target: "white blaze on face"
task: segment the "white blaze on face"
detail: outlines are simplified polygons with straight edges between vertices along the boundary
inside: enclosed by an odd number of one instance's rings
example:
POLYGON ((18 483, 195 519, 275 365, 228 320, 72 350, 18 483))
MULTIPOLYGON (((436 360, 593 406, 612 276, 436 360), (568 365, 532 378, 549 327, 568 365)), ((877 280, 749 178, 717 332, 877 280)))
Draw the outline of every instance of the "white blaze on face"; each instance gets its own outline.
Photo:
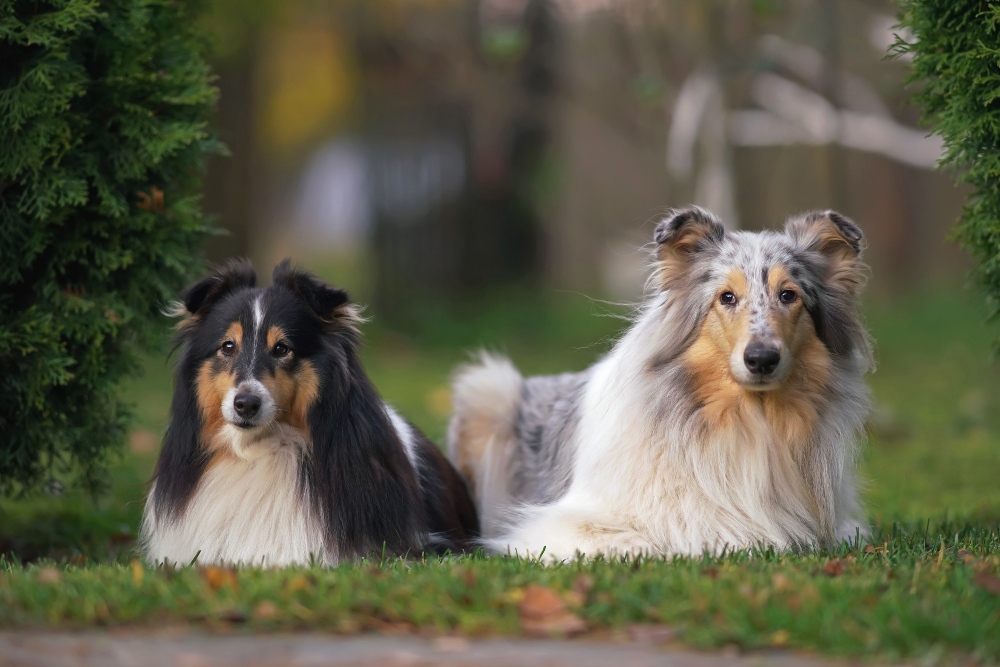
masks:
POLYGON ((253 309, 253 314, 254 326, 252 336, 253 343, 252 350, 252 355, 250 361, 250 372, 253 373, 258 347, 258 343, 260 336, 264 315, 264 309, 263 309, 260 295, 254 300, 253 309))
POLYGON ((252 421, 262 428, 274 419, 277 411, 276 403, 265 386, 256 379, 250 379, 242 382, 237 386, 229 389, 224 398, 221 406, 223 415, 227 422, 235 425, 244 421, 236 412, 234 404, 235 397, 240 394, 251 394, 261 398, 261 405, 259 411, 252 421))
POLYGON ((730 372, 735 380, 746 388, 753 390, 765 390, 777 388, 790 374, 792 365, 792 356, 781 337, 775 330, 772 322, 773 310, 779 307, 767 281, 770 266, 751 264, 740 269, 746 279, 746 293, 737 307, 746 309, 746 331, 742 333, 739 342, 734 346, 729 359, 730 372), (776 368, 763 378, 758 374, 752 372, 746 367, 745 353, 748 346, 757 344, 777 350, 780 355, 780 360, 776 368))

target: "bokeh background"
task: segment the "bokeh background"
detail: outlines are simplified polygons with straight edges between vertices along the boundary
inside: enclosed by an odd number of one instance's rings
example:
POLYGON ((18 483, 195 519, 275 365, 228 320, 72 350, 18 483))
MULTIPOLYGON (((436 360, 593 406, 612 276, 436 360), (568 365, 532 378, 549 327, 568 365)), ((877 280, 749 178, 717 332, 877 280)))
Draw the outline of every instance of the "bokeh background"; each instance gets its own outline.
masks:
MULTIPOLYGON (((284 256, 345 288, 367 306, 365 363, 384 395, 440 443, 450 406, 448 374, 479 346, 506 352, 529 374, 582 369, 610 346, 644 283, 653 225, 668 207, 697 203, 717 211, 734 229, 778 227, 788 215, 809 209, 835 208, 857 221, 866 233, 871 274, 866 305, 880 366, 872 381, 877 401, 864 460, 870 515, 881 524, 920 518, 1000 519, 1000 373, 992 362, 985 308, 964 278, 971 262, 948 238, 967 193, 934 168, 942 146, 919 122, 919 110, 908 105, 907 61, 885 59, 894 39, 894 6, 879 0, 206 0, 205 32, 221 95, 214 126, 230 152, 209 162, 203 204, 221 230, 204 249, 210 262, 249 256, 264 275, 284 256)), ((40 556, 103 557, 125 553, 133 545, 143 498, 169 405, 170 369, 165 346, 149 351, 146 374, 125 388, 138 413, 128 450, 114 466, 114 493, 103 499, 84 498, 54 480, 47 497, 5 504, 0 548, 26 561, 40 556)))

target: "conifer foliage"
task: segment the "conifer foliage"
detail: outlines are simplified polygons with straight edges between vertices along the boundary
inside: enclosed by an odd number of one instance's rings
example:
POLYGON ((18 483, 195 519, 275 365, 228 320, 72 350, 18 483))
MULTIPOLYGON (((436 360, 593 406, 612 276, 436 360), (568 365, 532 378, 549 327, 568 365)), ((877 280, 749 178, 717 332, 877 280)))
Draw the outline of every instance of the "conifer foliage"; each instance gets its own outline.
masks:
POLYGON ((197 248, 207 231, 197 196, 205 156, 219 148, 206 125, 216 94, 194 25, 194 8, 183 0, 0 0, 0 495, 33 489, 53 471, 70 470, 79 473, 77 480, 92 491, 101 487, 106 459, 122 443, 128 415, 119 396, 118 383, 137 368, 137 352, 157 336, 164 323, 157 313, 193 272, 197 248))
POLYGON ((958 240, 979 260, 975 275, 986 290, 993 316, 1000 315, 1000 65, 1000 3, 977 0, 901 0, 901 27, 908 29, 910 36, 898 37, 893 49, 893 55, 909 54, 913 56, 911 82, 919 86, 914 100, 922 106, 925 119, 944 140, 946 150, 942 165, 955 169, 959 181, 970 184, 975 190, 964 210, 957 232, 958 240))

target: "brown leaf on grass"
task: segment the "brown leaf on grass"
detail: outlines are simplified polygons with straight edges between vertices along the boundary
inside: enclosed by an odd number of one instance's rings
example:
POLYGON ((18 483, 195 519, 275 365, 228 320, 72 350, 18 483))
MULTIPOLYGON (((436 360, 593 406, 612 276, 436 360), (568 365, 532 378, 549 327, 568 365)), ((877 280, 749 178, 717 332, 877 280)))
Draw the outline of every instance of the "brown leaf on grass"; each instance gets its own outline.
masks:
POLYGON ((659 624, 634 624, 627 627, 627 631, 628 635, 631 640, 639 643, 657 645, 671 642, 678 637, 678 631, 671 626, 659 624))
POLYGON ((701 574, 710 578, 714 580, 718 578, 719 574, 719 570, 714 567, 706 567, 701 570, 701 574))
POLYGON ((780 592, 794 590, 794 586, 789 578, 781 573, 776 573, 772 578, 772 584, 775 591, 780 592))
POLYGON ((216 591, 225 586, 227 586, 235 590, 238 586, 238 582, 234 570, 230 568, 215 566, 208 566, 201 568, 200 572, 206 583, 211 590, 216 591))
POLYGON ((523 598, 518 605, 522 628, 528 634, 547 636, 552 635, 568 636, 582 633, 587 630, 585 622, 576 615, 567 610, 564 600, 554 590, 535 584, 531 584, 525 589, 523 598))
POLYGON ((829 577, 836 577, 842 575, 845 569, 845 564, 843 560, 837 559, 827 562, 824 566, 823 573, 829 577))
POLYGON ((956 557, 957 561, 963 562, 967 561, 971 556, 969 551, 965 549, 962 549, 957 552, 956 557))
POLYGON ((54 584, 59 582, 61 578, 61 574, 57 569, 50 567, 45 567, 40 570, 38 574, 38 579, 39 583, 48 584, 54 584))
POLYGON ((791 636, 788 630, 784 629, 780 629, 771 634, 770 640, 770 645, 777 647, 782 647, 787 646, 791 636))
POLYGON ((141 563, 136 559, 132 559, 130 564, 132 576, 133 586, 138 587, 142 584, 144 577, 144 569, 141 563))
POLYGON ((270 600, 263 600, 254 607, 253 614, 254 618, 265 621, 274 619, 278 615, 279 610, 276 604, 270 600))
POLYGON ((535 584, 531 584, 524 591, 524 596, 519 605, 519 611, 522 617, 533 618, 541 618, 559 614, 565 611, 565 604, 562 598, 552 589, 535 584))
POLYGON ((573 584, 573 591, 580 595, 581 597, 586 598, 594 586, 594 581, 592 577, 584 574, 585 575, 579 575, 575 580, 573 584))
POLYGON ((286 593, 293 593, 310 589, 312 584, 309 578, 304 575, 299 574, 290 579, 285 586, 286 593))
POLYGON ((1000 596, 1000 578, 988 571, 980 571, 973 577, 973 581, 975 584, 994 596, 1000 596))

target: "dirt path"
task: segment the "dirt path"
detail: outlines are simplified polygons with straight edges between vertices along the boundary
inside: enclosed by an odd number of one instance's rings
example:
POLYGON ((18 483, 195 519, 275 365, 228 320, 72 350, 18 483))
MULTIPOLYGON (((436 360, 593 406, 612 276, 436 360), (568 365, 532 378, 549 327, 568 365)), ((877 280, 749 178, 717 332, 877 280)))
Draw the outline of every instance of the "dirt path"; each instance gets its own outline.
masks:
POLYGON ((4 667, 167 667, 308 667, 324 665, 371 667, 473 666, 494 667, 541 665, 548 667, 643 667, 647 666, 698 667, 733 665, 740 667, 817 667, 845 664, 816 658, 782 653, 743 655, 728 653, 706 653, 631 643, 626 644, 573 641, 498 639, 470 641, 455 638, 423 639, 373 636, 342 638, 313 635, 215 636, 188 632, 168 633, 61 633, 0 631, 0 664, 4 667))

